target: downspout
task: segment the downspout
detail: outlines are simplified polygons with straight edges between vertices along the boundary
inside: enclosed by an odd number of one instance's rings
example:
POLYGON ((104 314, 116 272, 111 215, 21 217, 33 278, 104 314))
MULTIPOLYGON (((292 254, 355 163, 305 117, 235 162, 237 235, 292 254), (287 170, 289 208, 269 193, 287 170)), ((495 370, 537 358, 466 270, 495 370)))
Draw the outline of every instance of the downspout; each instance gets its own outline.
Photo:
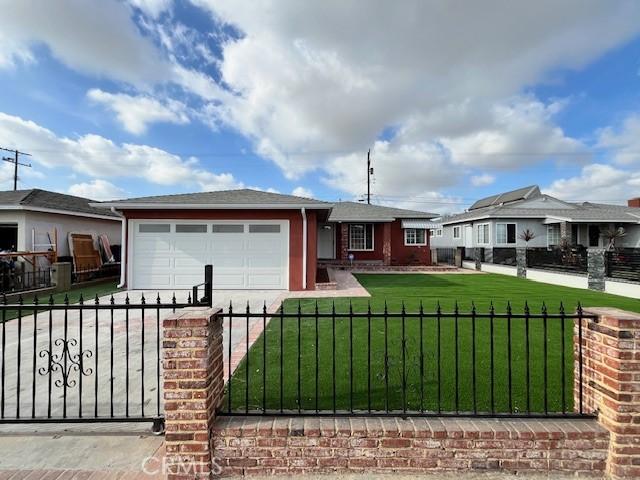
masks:
POLYGON ((302 224, 303 231, 303 259, 302 257, 303 265, 303 280, 302 282, 303 290, 307 290, 307 229, 307 220, 306 211, 304 207, 301 210, 303 225, 302 224))
POLYGON ((117 286, 117 288, 122 288, 125 284, 125 278, 127 254, 126 245, 127 222, 125 217, 113 207, 111 207, 111 211, 122 218, 121 239, 121 263, 120 278, 120 282, 117 286))

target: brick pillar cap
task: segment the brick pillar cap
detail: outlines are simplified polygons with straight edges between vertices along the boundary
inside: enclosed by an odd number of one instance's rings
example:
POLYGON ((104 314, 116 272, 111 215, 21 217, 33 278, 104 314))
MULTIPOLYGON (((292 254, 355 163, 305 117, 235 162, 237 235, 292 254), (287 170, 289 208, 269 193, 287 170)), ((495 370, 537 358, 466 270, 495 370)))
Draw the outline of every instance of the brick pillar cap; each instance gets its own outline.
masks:
POLYGON ((587 315, 593 315, 610 317, 627 320, 640 320, 640 313, 636 313, 623 310, 618 308, 608 307, 589 307, 587 308, 583 308, 583 313, 587 315))
POLYGON ((180 311, 170 315, 164 319, 166 320, 189 319, 208 317, 216 316, 222 313, 222 308, 198 307, 188 307, 180 309, 180 311))

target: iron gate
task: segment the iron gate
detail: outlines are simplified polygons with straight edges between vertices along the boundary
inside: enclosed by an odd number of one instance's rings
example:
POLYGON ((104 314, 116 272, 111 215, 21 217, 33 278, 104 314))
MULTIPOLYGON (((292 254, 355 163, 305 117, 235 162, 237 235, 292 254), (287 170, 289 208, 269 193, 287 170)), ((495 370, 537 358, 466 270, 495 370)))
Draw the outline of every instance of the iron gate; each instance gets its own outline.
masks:
POLYGON ((106 301, 95 298, 88 301, 80 296, 79 301, 72 304, 67 296, 62 303, 55 303, 52 296, 44 302, 35 297, 29 304, 21 300, 14 304, 8 304, 5 297, 0 305, 0 423, 153 422, 153 431, 162 432, 164 422, 162 401, 161 320, 178 309, 195 305, 212 306, 212 269, 207 265, 205 282, 186 294, 186 298, 177 300, 175 294, 164 300, 158 295, 154 299, 132 298, 125 292, 113 295, 106 301), (204 287, 204 296, 198 297, 198 287, 204 287))

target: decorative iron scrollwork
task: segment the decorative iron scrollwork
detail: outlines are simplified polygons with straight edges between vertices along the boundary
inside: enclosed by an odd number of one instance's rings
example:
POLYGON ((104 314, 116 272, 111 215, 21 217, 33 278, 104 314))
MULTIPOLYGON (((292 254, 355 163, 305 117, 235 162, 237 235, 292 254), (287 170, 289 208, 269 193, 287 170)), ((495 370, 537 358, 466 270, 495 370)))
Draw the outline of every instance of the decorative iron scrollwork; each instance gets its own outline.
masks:
POLYGON ((77 384, 76 379, 70 379, 71 372, 79 372, 79 375, 86 376, 92 375, 93 369, 89 367, 85 368, 84 361, 92 357, 93 352, 89 350, 85 350, 77 353, 72 353, 72 349, 78 346, 78 342, 75 338, 67 340, 61 338, 54 340, 54 346, 63 348, 58 354, 48 350, 43 350, 39 352, 39 358, 46 358, 47 364, 45 367, 41 367, 37 372, 41 375, 50 375, 55 372, 60 372, 62 377, 54 382, 55 386, 59 388, 63 387, 72 388, 77 384))

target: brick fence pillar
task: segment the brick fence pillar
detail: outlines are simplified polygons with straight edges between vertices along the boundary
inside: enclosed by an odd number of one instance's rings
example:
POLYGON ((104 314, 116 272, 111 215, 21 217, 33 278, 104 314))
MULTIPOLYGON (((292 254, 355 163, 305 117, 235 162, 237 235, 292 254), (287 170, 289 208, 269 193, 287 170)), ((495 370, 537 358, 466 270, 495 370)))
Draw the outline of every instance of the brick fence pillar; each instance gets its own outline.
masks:
POLYGON ((388 266, 391 265, 392 255, 391 236, 392 238, 391 231, 391 223, 384 223, 383 226, 383 263, 388 266))
POLYGON ((587 252, 588 270, 588 285, 589 289, 600 291, 605 291, 606 263, 606 251, 601 248, 589 248, 587 252))
POLYGON ((479 247, 475 247, 474 249, 474 253, 475 269, 479 271, 481 270, 482 259, 483 253, 482 251, 483 249, 479 247))
POLYGON ((349 242, 349 224, 345 223, 340 223, 340 247, 339 258, 342 262, 346 262, 348 260, 349 242))
POLYGON ((598 413, 599 423, 610 432, 610 441, 606 471, 609 478, 616 479, 640 478, 640 314, 628 312, 612 308, 590 308, 584 310, 585 315, 597 315, 596 319, 582 319, 582 348, 583 362, 581 383, 578 359, 580 353, 579 344, 578 319, 574 331, 574 341, 576 360, 575 384, 574 393, 576 411, 580 408, 579 396, 581 390, 583 397, 583 412, 588 413, 598 413))
POLYGON ((219 310, 206 308, 186 308, 169 317, 163 321, 163 374, 165 422, 166 434, 165 438, 167 473, 168 480, 189 479, 209 479, 213 468, 212 459, 211 433, 215 417, 215 412, 223 397, 223 365, 222 318, 219 310))

